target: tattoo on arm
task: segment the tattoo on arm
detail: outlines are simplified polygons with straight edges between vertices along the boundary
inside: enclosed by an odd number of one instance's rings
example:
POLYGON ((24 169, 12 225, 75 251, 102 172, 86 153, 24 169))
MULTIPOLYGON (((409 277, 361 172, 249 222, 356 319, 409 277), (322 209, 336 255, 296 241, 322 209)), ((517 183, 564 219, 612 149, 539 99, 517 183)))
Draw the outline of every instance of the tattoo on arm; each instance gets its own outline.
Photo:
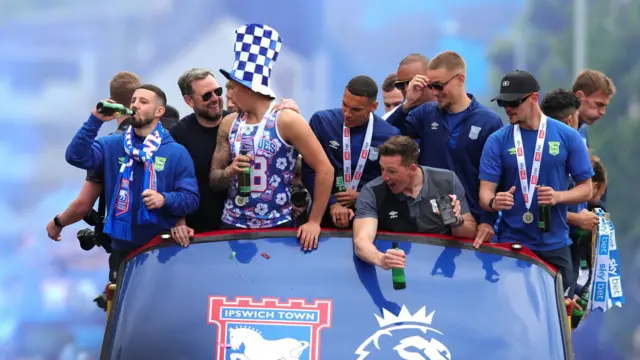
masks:
POLYGON ((227 130, 222 128, 222 123, 218 133, 216 143, 216 148, 213 157, 209 178, 210 182, 210 186, 213 190, 220 191, 229 187, 230 183, 230 177, 227 176, 224 169, 229 165, 231 157, 228 135, 229 135, 227 130))

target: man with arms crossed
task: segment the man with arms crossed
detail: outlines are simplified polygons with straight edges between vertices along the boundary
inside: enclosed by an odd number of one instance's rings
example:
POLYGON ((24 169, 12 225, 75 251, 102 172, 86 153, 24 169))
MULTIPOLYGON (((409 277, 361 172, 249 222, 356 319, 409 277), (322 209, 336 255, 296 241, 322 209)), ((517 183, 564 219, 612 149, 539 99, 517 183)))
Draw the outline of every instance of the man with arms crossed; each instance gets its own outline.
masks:
POLYGON ((261 228, 292 227, 291 187, 299 151, 308 165, 315 170, 316 177, 314 191, 315 196, 308 222, 301 226, 298 231, 302 247, 306 250, 316 249, 320 230, 320 223, 328 201, 333 181, 333 169, 322 148, 306 121, 296 112, 289 110, 274 111, 276 95, 269 86, 272 67, 278 56, 282 43, 276 30, 266 25, 248 24, 236 30, 236 60, 231 71, 220 70, 222 74, 230 80, 230 96, 244 113, 227 115, 222 121, 218 132, 216 149, 212 161, 210 184, 215 190, 230 188, 222 218, 223 228, 261 228), (248 203, 240 204, 235 200, 238 193, 238 173, 244 171, 251 167, 252 187, 248 203), (240 156, 240 148, 244 138, 253 144, 252 153, 240 156))
MULTIPOLYGON (((448 235, 465 238, 472 238, 475 234, 477 225, 469 210, 465 196, 465 191, 457 177, 452 171, 421 166, 417 165, 419 151, 417 143, 407 136, 393 136, 379 148, 382 176, 371 181, 364 186, 357 200, 353 234, 355 253, 362 260, 387 270, 391 268, 404 268, 406 259, 403 251, 398 249, 389 249, 384 255, 373 244, 378 229, 386 231, 401 232, 417 232, 448 235), (450 226, 445 225, 437 210, 436 199, 440 196, 450 196, 454 212, 458 222, 450 226)), ((474 247, 479 247, 481 242, 475 241, 474 247)))
POLYGON ((524 244, 542 259, 557 268, 561 275, 566 296, 573 298, 574 282, 570 247, 569 228, 566 221, 568 205, 583 203, 591 197, 592 187, 591 178, 594 174, 587 149, 579 133, 565 124, 546 117, 538 104, 540 87, 536 79, 529 72, 517 70, 506 75, 501 82, 500 94, 496 99, 499 106, 504 108, 511 123, 490 136, 483 150, 480 166, 480 205, 488 212, 502 211, 502 218, 498 227, 499 242, 518 242, 524 244), (541 232, 538 225, 538 205, 549 205, 551 216, 550 232, 541 232), (577 184, 568 191, 569 174, 577 184))

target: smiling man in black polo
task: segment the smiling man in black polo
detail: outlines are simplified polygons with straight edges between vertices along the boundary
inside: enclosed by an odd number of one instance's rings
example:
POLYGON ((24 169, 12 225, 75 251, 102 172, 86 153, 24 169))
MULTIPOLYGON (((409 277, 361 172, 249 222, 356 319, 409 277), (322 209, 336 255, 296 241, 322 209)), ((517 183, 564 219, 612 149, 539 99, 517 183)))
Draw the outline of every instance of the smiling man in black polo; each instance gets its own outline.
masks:
MULTIPOLYGON (((464 238, 475 238, 477 224, 470 212, 465 196, 465 191, 458 178, 452 171, 417 165, 419 151, 417 143, 407 136, 393 136, 379 147, 380 163, 382 175, 364 186, 356 203, 356 219, 354 223, 354 245, 356 254, 361 260, 387 269, 404 267, 405 255, 400 249, 390 249, 384 254, 377 250, 373 243, 378 229, 396 232, 415 232, 448 235, 464 238), (457 222, 451 225, 445 225, 439 213, 436 199, 441 196, 449 196, 457 222)), ((478 247, 482 241, 476 241, 473 246, 478 247)))

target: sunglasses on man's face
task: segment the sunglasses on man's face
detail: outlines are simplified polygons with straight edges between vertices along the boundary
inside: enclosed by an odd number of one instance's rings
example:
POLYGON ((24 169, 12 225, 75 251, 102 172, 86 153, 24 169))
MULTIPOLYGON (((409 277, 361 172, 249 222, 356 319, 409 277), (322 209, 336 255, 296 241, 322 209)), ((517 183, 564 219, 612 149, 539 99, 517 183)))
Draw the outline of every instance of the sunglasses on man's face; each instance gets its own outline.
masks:
POLYGON ((405 90, 406 87, 410 81, 411 80, 406 80, 404 81, 398 81, 394 82, 394 85, 397 90, 401 91, 401 92, 405 90))
POLYGON ((202 95, 201 97, 204 102, 206 102, 210 101, 214 94, 219 97, 220 96, 222 96, 223 92, 223 91, 222 87, 218 87, 212 91, 207 92, 203 94, 202 95))
POLYGON ((446 86, 454 79, 460 75, 460 73, 458 73, 444 83, 438 82, 430 82, 427 86, 428 89, 442 92, 446 86))
POLYGON ((531 95, 532 94, 529 94, 519 99, 511 101, 499 100, 501 99, 496 100, 497 105, 500 107, 507 107, 514 108, 518 107, 528 99, 531 95))

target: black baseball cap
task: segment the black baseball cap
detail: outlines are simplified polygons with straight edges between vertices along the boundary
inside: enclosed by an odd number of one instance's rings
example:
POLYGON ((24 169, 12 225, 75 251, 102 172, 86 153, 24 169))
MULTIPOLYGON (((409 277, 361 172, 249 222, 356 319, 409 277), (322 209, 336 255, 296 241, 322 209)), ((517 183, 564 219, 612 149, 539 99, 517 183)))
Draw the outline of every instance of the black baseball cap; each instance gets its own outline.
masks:
POLYGON ((515 101, 520 99, 527 94, 538 92, 540 88, 539 84, 533 75, 526 71, 522 70, 516 70, 509 73, 502 78, 501 82, 499 95, 490 101, 498 100, 505 101, 515 101))

